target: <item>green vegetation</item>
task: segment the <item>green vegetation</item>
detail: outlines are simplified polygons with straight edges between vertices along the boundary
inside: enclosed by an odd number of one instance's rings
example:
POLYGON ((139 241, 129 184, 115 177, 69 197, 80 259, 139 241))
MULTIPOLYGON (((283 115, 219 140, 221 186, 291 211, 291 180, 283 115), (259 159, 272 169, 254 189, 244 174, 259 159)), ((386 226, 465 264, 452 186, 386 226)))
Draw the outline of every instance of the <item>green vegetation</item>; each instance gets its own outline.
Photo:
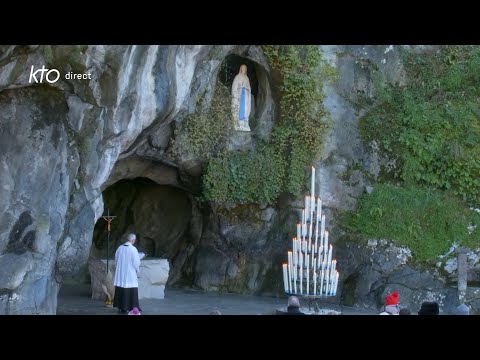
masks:
POLYGON ((269 142, 257 141, 255 152, 230 152, 223 149, 217 156, 211 157, 203 177, 204 190, 203 195, 206 200, 221 202, 245 203, 249 202, 260 203, 264 202, 272 203, 284 190, 298 197, 305 188, 309 165, 321 149, 323 136, 327 125, 324 119, 325 113, 322 103, 324 95, 319 81, 334 78, 334 70, 323 61, 317 46, 264 46, 264 50, 274 73, 271 75, 278 79, 278 93, 280 108, 278 117, 275 122, 269 142))
POLYGON ((464 246, 471 247, 478 246, 480 239, 480 229, 476 229, 469 235, 467 228, 471 223, 480 224, 480 214, 466 208, 462 202, 455 196, 446 192, 429 189, 422 189, 414 186, 405 188, 387 184, 378 184, 372 194, 364 194, 359 201, 357 211, 353 213, 343 213, 342 223, 345 229, 354 233, 360 233, 368 237, 389 239, 394 240, 397 244, 406 246, 410 248, 416 260, 420 261, 433 260, 439 255, 446 253, 452 243, 456 242, 464 246))
POLYGON ((411 248, 417 260, 428 260, 446 252, 454 240, 465 246, 478 247, 480 238, 477 229, 470 235, 467 230, 467 226, 480 223, 478 214, 468 209, 468 204, 478 207, 480 200, 480 46, 445 46, 431 54, 402 53, 407 77, 407 85, 403 86, 382 83, 379 72, 374 71, 375 99, 369 103, 372 107, 360 121, 361 136, 369 143, 376 143, 379 153, 395 160, 395 167, 381 169, 379 180, 372 195, 364 195, 359 201, 357 210, 353 213, 345 214, 342 220, 344 228, 370 237, 390 239, 411 248), (393 181, 397 186, 389 185, 393 181))
POLYGON ((204 97, 197 99, 197 111, 192 114, 187 115, 183 122, 175 131, 175 138, 176 140, 181 132, 186 134, 187 140, 175 144, 174 148, 177 156, 181 145, 192 157, 209 159, 217 155, 225 149, 226 142, 233 132, 233 123, 230 113, 231 96, 229 90, 218 81, 209 109, 203 107, 204 97))
POLYGON ((381 86, 377 83, 376 92, 378 96, 376 106, 361 120, 361 134, 368 141, 376 140, 382 153, 396 160, 397 167, 386 176, 406 183, 442 189, 452 189, 454 193, 475 204, 479 204, 480 182, 480 46, 446 46, 431 56, 407 53, 403 55, 409 86, 381 86))

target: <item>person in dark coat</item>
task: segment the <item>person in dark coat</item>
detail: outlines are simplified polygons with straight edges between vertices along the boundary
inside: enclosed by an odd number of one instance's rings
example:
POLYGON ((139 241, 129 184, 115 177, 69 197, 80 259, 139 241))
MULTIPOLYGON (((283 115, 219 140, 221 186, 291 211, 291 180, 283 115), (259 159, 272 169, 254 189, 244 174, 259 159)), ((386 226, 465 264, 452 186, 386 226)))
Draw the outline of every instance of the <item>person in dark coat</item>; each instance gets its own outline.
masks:
POLYGON ((439 306, 437 302, 432 302, 426 301, 422 303, 421 306, 420 310, 418 311, 418 315, 439 315, 439 306))

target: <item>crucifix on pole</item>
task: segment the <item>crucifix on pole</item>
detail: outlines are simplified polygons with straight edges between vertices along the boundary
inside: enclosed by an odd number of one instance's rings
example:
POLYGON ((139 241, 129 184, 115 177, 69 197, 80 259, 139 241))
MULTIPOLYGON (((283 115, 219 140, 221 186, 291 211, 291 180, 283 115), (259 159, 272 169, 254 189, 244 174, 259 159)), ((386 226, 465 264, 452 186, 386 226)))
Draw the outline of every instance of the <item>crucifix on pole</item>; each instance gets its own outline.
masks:
POLYGON ((108 275, 109 265, 109 243, 111 227, 111 223, 116 216, 111 216, 108 208, 107 212, 107 216, 102 216, 103 219, 107 221, 107 273, 108 275))

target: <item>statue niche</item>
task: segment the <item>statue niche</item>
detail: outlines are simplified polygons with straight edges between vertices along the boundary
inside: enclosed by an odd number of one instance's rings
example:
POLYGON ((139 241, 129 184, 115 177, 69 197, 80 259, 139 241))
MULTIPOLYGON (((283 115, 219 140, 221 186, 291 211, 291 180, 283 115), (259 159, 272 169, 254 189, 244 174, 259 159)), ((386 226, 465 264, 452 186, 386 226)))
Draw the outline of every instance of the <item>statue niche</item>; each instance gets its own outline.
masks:
POLYGON ((239 73, 235 77, 232 86, 232 112, 235 130, 242 131, 251 131, 249 125, 248 121, 251 110, 251 88, 249 79, 247 75, 247 67, 243 63, 240 67, 239 73))

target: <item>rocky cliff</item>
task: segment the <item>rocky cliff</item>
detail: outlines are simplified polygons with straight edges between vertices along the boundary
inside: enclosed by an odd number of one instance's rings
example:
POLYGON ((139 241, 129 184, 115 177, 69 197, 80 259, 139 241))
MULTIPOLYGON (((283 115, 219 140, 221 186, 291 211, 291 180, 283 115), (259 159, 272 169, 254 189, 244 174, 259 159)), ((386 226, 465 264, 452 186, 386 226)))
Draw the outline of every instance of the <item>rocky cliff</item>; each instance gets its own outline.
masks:
MULTIPOLYGON (((208 290, 280 295, 282 283, 280 263, 284 261, 298 215, 300 200, 281 197, 273 204, 225 206, 197 201, 204 159, 178 147, 175 157, 172 152, 173 142, 183 138, 178 125, 200 106, 208 106, 218 84, 221 66, 226 57, 234 55, 248 61, 255 70, 257 98, 252 134, 234 134, 230 139, 230 149, 253 149, 258 139, 268 139, 278 110, 274 75, 261 48, 254 46, 0 46, 0 175, 0 239, 0 314, 55 314, 58 289, 65 276, 77 273, 90 256, 106 256, 105 227, 100 218, 107 207, 119 218, 114 222, 110 255, 126 233, 132 231, 140 235, 139 245, 156 257, 167 257, 171 262, 169 285, 193 287, 208 290), (56 69, 60 76, 55 82, 55 71, 40 81, 41 72, 31 75, 44 65, 48 69, 56 69), (73 74, 86 74, 82 79, 73 78, 73 74)), ((343 174, 355 163, 374 173, 379 159, 362 144, 358 129, 359 114, 348 100, 359 93, 370 94, 372 90, 371 72, 364 65, 367 60, 376 64, 389 82, 404 82, 405 76, 398 52, 386 46, 320 46, 325 58, 337 69, 339 80, 335 85, 326 85, 324 107, 328 110, 332 125, 326 136, 326 144, 315 164, 320 171, 317 183, 334 228, 336 210, 354 208, 357 198, 371 184, 360 169, 351 171, 346 181, 343 174)), ((360 256, 356 264, 345 266, 343 278, 348 279, 350 303, 374 307, 389 288, 385 282, 374 290, 358 290, 365 284, 354 281, 365 264, 360 256)), ((339 257, 347 261, 354 251, 346 245, 339 248, 339 257)))

